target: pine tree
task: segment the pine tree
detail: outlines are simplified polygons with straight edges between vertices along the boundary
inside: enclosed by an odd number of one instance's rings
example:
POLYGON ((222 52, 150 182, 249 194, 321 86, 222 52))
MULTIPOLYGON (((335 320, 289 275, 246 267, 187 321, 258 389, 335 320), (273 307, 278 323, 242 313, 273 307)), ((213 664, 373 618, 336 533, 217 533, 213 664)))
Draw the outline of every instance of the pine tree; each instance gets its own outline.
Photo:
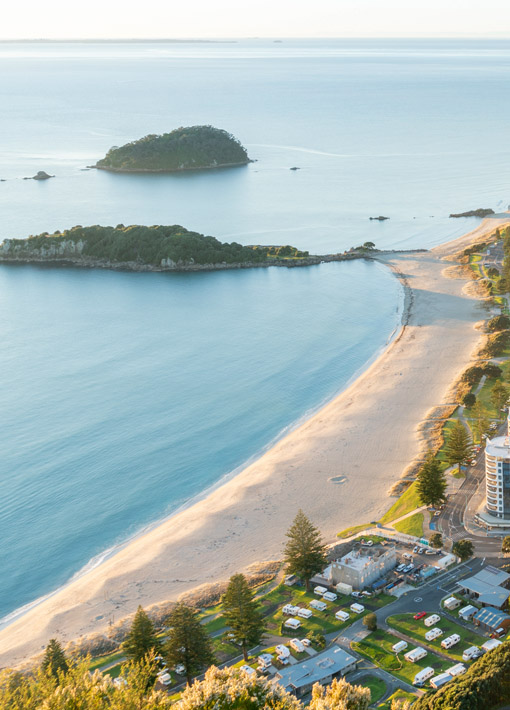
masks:
POLYGON ((243 574, 236 574, 231 577, 226 591, 222 598, 224 620, 234 633, 243 650, 244 659, 248 662, 248 647, 259 643, 263 634, 263 626, 262 617, 259 611, 259 603, 254 599, 253 594, 243 574))
POLYGON ((435 506, 444 503, 447 486, 447 482, 444 474, 441 470, 440 462, 435 458, 433 453, 430 450, 423 465, 418 474, 417 481, 417 489, 422 505, 435 506))
POLYGON ((497 380, 491 391, 491 400, 497 411, 498 417, 500 416, 500 411, 506 403, 509 395, 509 391, 505 385, 501 381, 497 380))
POLYGON ((290 529, 286 534, 288 539, 284 551, 284 560, 288 574, 295 574, 305 582, 307 591, 310 587, 310 578, 322 570, 327 564, 326 548, 322 540, 320 532, 310 521, 301 509, 299 510, 290 529))
POLYGON ((65 654, 60 643, 55 639, 51 639, 48 644, 41 665, 42 670, 46 673, 49 673, 58 679, 60 673, 66 674, 69 668, 65 654))
POLYGON ((214 658, 211 641, 205 629, 200 623, 195 610, 183 603, 178 603, 173 610, 167 621, 170 631, 164 647, 164 654, 170 667, 180 665, 184 666, 187 683, 191 684, 193 676, 200 672, 204 667, 214 663, 214 658))
POLYGON ((445 453, 447 461, 452 465, 457 464, 459 473, 461 472, 461 465, 466 462, 472 456, 472 448, 471 443, 465 428, 458 419, 453 426, 448 437, 445 448, 445 453))
POLYGON ((481 442, 483 434, 485 434, 489 428, 489 420, 488 415, 486 410, 478 400, 473 407, 472 412, 474 420, 473 423, 473 427, 477 440, 481 442))
POLYGON ((152 650, 157 651, 161 648, 161 642, 157 635, 153 624, 143 608, 139 606, 133 620, 130 631, 123 643, 123 648, 129 659, 139 662, 152 650))

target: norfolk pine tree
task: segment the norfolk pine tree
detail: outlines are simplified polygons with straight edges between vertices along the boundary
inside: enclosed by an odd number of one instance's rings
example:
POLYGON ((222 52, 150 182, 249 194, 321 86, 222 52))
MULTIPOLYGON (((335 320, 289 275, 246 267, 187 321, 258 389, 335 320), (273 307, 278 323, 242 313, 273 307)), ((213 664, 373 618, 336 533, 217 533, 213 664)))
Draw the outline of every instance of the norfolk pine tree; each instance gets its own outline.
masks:
POLYGON ((138 662, 142 661, 147 654, 152 650, 159 651, 161 647, 161 643, 156 634, 154 626, 152 622, 142 607, 139 606, 133 620, 130 631, 123 643, 123 649, 129 659, 138 662))
POLYGON ((262 617, 259 611, 259 603, 254 599, 253 594, 243 574, 236 574, 231 577, 226 591, 222 598, 223 610, 223 617, 226 623, 233 631, 237 640, 241 645, 245 661, 248 661, 248 647, 258 645, 264 632, 262 617))
POLYGON ((168 618, 167 623, 170 629, 164 648, 164 654, 170 668, 182 664, 184 667, 188 685, 190 685, 194 676, 214 662, 214 658, 211 641, 205 629, 200 623, 195 610, 183 603, 178 603, 168 618))
POLYGON ((435 506, 444 503, 447 486, 445 475, 441 470, 440 462, 435 458, 433 452, 429 451, 425 461, 417 476, 417 489, 422 505, 435 506))
POLYGON ((327 565, 326 547, 323 543, 320 532, 310 521, 301 509, 299 510, 290 529, 286 534, 288 539, 284 551, 284 560, 287 572, 295 575, 305 582, 306 590, 310 589, 310 579, 327 565))
POLYGON ((69 666, 64 652, 60 643, 55 639, 51 639, 48 644, 41 665, 42 670, 46 673, 54 676, 58 680, 59 673, 67 673, 69 666))
POLYGON ((470 440, 465 428, 459 420, 456 420, 451 430, 446 443, 445 450, 446 459, 450 465, 457 464, 459 473, 461 472, 461 464, 467 462, 472 453, 472 448, 470 440))

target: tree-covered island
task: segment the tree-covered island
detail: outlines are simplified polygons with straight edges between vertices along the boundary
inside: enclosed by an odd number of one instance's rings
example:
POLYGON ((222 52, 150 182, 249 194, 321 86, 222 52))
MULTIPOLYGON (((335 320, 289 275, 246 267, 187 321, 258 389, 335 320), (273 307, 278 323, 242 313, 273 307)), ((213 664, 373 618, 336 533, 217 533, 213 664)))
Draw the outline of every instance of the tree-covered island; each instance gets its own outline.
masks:
POLYGON ((230 265, 249 266, 268 266, 275 263, 279 265, 301 262, 308 263, 308 259, 320 259, 289 245, 281 246, 244 246, 236 242, 223 243, 213 237, 190 231, 179 225, 163 226, 143 226, 137 225, 125 226, 120 224, 115 227, 98 225, 86 227, 78 226, 52 234, 44 233, 24 239, 6 239, 0 246, 0 262, 59 262, 76 265, 109 268, 125 268, 133 270, 199 270, 203 268, 226 268, 230 265))
POLYGON ((115 172, 170 172, 205 169, 244 165, 251 162, 246 150, 234 136, 224 130, 206 125, 204 126, 181 127, 161 135, 149 135, 119 147, 113 146, 103 159, 99 160, 94 167, 115 172))

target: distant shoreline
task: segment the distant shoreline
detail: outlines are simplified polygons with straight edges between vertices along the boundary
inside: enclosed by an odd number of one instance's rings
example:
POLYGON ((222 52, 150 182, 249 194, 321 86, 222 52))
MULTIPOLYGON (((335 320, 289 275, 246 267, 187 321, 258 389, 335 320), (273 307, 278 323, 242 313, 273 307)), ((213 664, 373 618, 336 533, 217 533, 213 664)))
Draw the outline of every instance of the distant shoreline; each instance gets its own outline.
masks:
POLYGON ((234 270, 277 267, 291 268, 312 266, 325 263, 364 259, 373 260, 382 255, 409 253, 422 253, 428 251, 427 249, 414 249, 410 250, 392 250, 333 254, 310 256, 301 258, 277 259, 269 259, 264 262, 250 262, 207 264, 186 264, 170 266, 164 265, 142 264, 135 262, 118 262, 84 257, 74 258, 67 255, 60 258, 54 256, 48 257, 39 256, 30 257, 24 256, 16 257, 0 256, 0 265, 45 265, 64 268, 82 268, 132 272, 173 272, 177 273, 234 270))
POLYGON ((208 166, 187 167, 168 169, 137 168, 133 169, 120 168, 116 168, 108 166, 93 165, 87 166, 90 169, 102 170, 108 172, 123 174, 166 174, 186 172, 195 172, 220 169, 232 167, 242 167, 256 161, 249 159, 248 160, 234 163, 227 163, 208 166))

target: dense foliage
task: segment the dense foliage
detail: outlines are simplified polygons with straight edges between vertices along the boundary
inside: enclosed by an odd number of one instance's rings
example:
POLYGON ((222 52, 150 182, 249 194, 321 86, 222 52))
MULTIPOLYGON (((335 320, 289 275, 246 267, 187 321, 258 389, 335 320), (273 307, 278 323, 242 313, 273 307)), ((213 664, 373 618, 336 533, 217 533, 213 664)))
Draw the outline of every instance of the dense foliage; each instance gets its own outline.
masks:
POLYGON ((471 666, 467 672, 451 681, 434 693, 430 693, 418 699, 413 705, 413 710, 488 710, 510 702, 510 643, 505 643, 496 649, 484 655, 471 666))
POLYGON ((60 643, 55 639, 51 639, 48 644, 41 664, 41 668, 44 672, 53 675, 57 680, 61 674, 67 673, 69 666, 67 659, 60 643))
POLYGON ((306 584, 306 588, 309 588, 311 578, 325 567, 327 563, 326 547, 323 542, 320 532, 307 517, 302 510, 299 510, 290 529, 286 534, 288 539, 284 552, 284 559, 287 572, 297 576, 306 584))
POLYGON ((146 265, 159 265, 163 262, 172 265, 168 260, 178 265, 198 264, 203 265, 227 263, 258 263, 267 261, 275 256, 282 257, 289 256, 298 258, 308 256, 308 252, 302 252, 291 246, 282 247, 244 246, 236 242, 222 243, 215 238, 190 231, 179 225, 161 226, 117 225, 117 227, 95 225, 88 227, 76 226, 68 230, 50 235, 46 233, 30 237, 26 240, 16 239, 9 240, 11 256, 28 256, 36 251, 48 257, 82 256, 95 258, 112 262, 133 262, 146 265))
POLYGON ((260 605, 249 586, 245 576, 239 573, 232 576, 226 591, 222 598, 223 612, 223 617, 227 625, 235 635, 236 640, 241 646, 245 660, 248 661, 248 649, 259 644, 263 635, 264 627, 262 616, 259 610, 260 605))
POLYGON ((156 652, 160 650, 161 644, 153 624, 151 620, 141 606, 139 606, 133 620, 130 630, 123 643, 123 649, 129 659, 136 661, 141 661, 148 653, 152 651, 156 652))
POLYGON ((461 561, 464 561, 468 559, 473 555, 474 549, 473 543, 467 539, 463 539, 455 541, 452 548, 452 553, 460 558, 461 561))
POLYGON ((182 127, 161 135, 149 135, 119 147, 112 147, 107 153, 104 159, 98 161, 95 167, 123 171, 170 171, 206 168, 236 164, 245 164, 249 162, 247 151, 235 137, 224 130, 205 125, 205 126, 182 127))
POLYGON ((189 685, 193 677, 214 662, 214 656, 212 648, 212 642, 205 628, 201 623, 195 610, 183 603, 178 603, 174 608, 167 621, 169 628, 168 637, 163 649, 165 659, 170 667, 182 665, 189 685))

